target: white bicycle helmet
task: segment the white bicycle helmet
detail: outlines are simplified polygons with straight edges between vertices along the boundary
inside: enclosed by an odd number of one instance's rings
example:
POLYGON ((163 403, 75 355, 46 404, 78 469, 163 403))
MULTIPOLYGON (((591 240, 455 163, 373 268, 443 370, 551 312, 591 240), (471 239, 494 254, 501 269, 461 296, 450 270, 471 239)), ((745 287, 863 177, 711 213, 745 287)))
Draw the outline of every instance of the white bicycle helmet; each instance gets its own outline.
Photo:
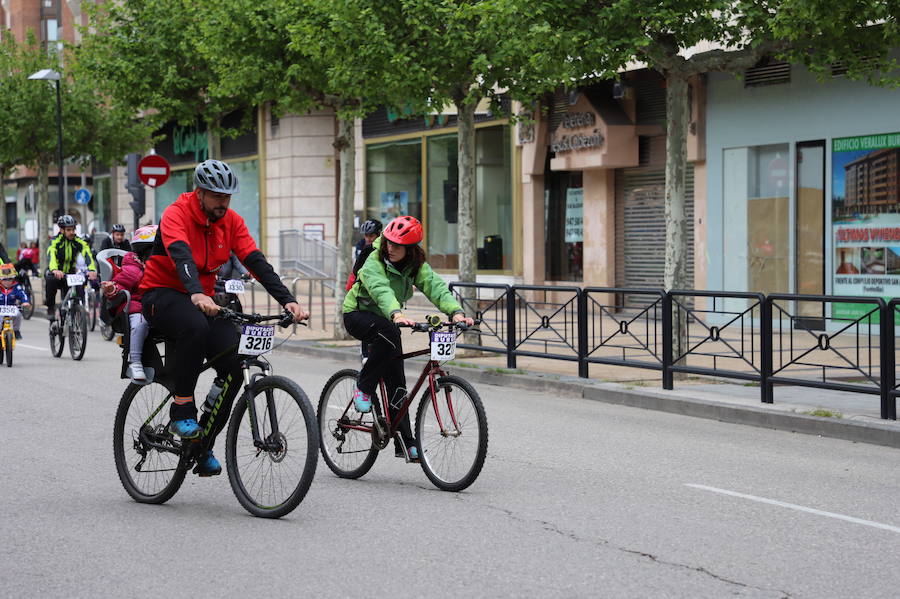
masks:
POLYGON ((231 168, 225 163, 221 161, 212 159, 208 159, 198 164, 195 170, 193 179, 195 187, 214 192, 232 195, 238 193, 239 186, 237 177, 231 168))

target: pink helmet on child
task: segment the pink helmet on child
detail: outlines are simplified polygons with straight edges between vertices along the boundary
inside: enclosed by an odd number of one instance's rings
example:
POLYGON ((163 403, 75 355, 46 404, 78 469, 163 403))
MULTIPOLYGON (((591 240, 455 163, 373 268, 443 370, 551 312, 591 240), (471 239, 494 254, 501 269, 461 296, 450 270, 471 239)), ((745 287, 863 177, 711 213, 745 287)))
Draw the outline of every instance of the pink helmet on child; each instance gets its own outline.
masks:
POLYGON ((146 225, 134 231, 131 242, 132 250, 136 252, 149 248, 154 242, 157 233, 158 225, 146 225))

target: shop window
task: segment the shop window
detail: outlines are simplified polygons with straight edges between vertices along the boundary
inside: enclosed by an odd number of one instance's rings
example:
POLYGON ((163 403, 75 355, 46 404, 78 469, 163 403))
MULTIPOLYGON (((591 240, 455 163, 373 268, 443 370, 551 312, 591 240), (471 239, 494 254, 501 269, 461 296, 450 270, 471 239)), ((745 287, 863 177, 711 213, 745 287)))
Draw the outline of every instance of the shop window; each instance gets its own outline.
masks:
POLYGON ((582 172, 552 172, 548 177, 548 184, 545 189, 545 276, 548 281, 583 281, 583 230, 580 224, 582 220, 583 193, 582 172))
MULTIPOLYGON (((475 186, 475 238, 478 270, 507 270, 512 268, 512 229, 513 225, 511 169, 510 128, 506 126, 479 128, 476 132, 475 186)), ((428 141, 427 247, 430 264, 436 269, 458 270, 458 156, 457 135, 431 137, 428 141)))
POLYGON ((406 214, 421 219, 422 172, 421 141, 417 139, 368 146, 366 156, 366 202, 368 217, 380 219, 385 225, 397 216, 406 214))
POLYGON ((111 216, 111 179, 109 175, 99 176, 95 175, 93 181, 93 196, 91 202, 91 206, 94 216, 94 221, 93 226, 96 231, 109 231, 112 223, 110 222, 111 216))
POLYGON ((789 144, 773 145, 729 149, 724 151, 723 193, 724 271, 725 290, 773 293, 790 291, 790 233, 789 144))

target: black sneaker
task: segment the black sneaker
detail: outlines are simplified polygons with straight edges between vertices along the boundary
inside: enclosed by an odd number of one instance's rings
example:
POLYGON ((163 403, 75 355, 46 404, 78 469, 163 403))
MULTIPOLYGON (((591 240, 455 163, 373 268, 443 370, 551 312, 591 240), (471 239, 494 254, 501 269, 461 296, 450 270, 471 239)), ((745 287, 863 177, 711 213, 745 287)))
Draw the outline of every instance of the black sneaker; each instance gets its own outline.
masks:
POLYGON ((20 340, 22 339, 22 335, 20 331, 16 330, 15 332, 14 330, 15 338, 16 340, 20 340))

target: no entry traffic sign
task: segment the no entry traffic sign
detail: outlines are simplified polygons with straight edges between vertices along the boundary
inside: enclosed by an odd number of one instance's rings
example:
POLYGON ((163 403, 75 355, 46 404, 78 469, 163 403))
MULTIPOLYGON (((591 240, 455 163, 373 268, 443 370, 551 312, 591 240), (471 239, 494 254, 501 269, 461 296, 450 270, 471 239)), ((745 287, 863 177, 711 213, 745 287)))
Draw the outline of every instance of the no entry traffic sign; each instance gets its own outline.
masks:
POLYGON ((143 183, 154 188, 164 184, 168 179, 170 175, 170 167, 167 161, 161 155, 151 154, 142 158, 138 165, 138 176, 143 183))

